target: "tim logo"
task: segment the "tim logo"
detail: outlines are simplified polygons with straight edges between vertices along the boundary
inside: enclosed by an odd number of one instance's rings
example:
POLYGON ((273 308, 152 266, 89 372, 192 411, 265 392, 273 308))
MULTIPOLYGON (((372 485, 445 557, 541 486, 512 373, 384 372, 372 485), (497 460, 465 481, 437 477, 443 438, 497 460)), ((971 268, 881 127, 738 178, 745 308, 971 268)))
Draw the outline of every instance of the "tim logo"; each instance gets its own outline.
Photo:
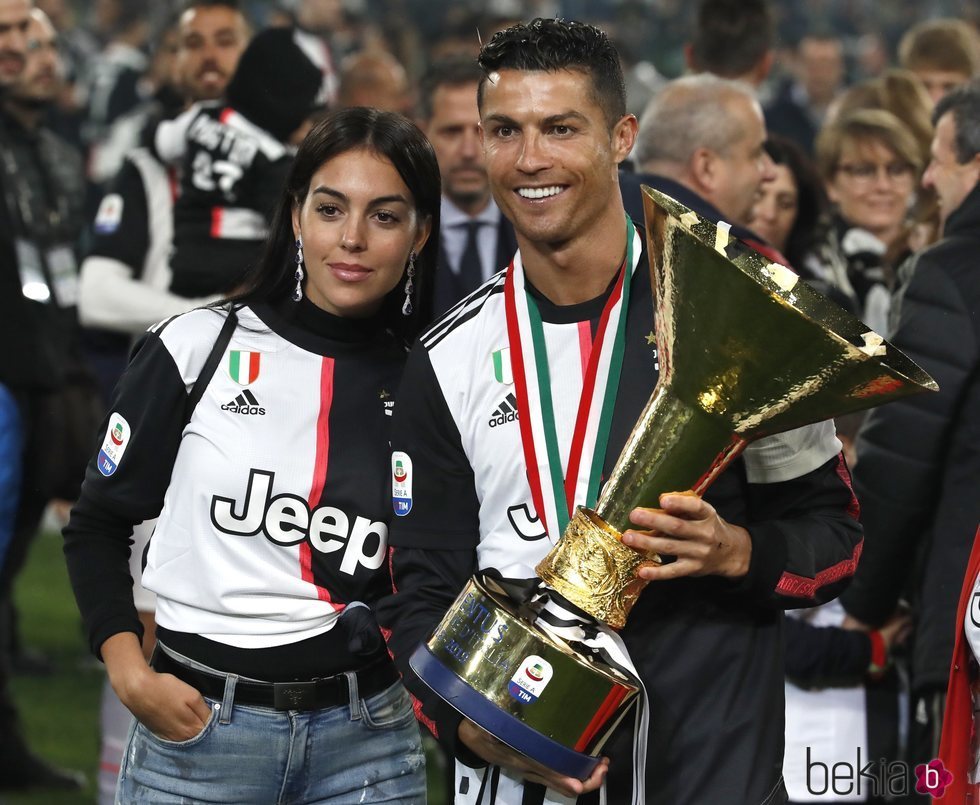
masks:
POLYGON ((806 747, 806 786, 809 793, 815 796, 830 794, 836 796, 865 795, 888 800, 909 795, 914 792, 940 799, 944 796, 946 788, 953 782, 953 775, 945 767, 941 759, 935 759, 926 764, 917 765, 913 772, 905 762, 881 760, 862 763, 861 751, 857 750, 855 763, 843 762, 826 763, 812 759, 811 747, 806 747))

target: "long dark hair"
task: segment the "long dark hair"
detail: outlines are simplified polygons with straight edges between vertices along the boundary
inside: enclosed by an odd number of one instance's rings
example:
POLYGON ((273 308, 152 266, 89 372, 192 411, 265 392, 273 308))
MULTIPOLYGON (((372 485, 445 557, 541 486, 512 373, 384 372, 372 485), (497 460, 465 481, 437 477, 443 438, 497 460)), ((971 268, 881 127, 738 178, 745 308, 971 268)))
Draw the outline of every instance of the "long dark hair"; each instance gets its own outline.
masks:
POLYGON ((789 233, 783 252, 795 270, 805 272, 806 259, 823 237, 822 219, 829 208, 822 182, 816 167, 803 150, 794 142, 778 135, 770 135, 765 148, 775 164, 785 166, 792 176, 797 189, 797 214, 789 233))
POLYGON ((352 150, 366 148, 390 160, 411 193, 420 219, 431 219, 431 234, 416 259, 411 315, 402 315, 405 276, 384 299, 381 310, 386 326, 409 344, 431 320, 433 312, 432 290, 439 245, 439 218, 441 194, 440 174, 434 151, 422 132, 404 116, 371 108, 351 108, 330 113, 311 130, 299 148, 273 216, 270 233, 263 256, 246 277, 243 292, 232 301, 244 303, 259 302, 277 303, 290 297, 295 287, 294 273, 296 251, 292 226, 292 208, 304 202, 313 176, 324 163, 352 150))

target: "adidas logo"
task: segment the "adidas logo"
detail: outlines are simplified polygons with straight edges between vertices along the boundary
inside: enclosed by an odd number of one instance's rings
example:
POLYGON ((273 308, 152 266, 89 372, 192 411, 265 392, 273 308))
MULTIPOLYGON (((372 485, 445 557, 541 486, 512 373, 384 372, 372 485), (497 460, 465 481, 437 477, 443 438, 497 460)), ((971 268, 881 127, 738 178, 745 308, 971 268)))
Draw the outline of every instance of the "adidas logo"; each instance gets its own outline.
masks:
POLYGON ((259 403, 255 396, 249 389, 245 389, 233 400, 221 406, 222 410, 244 415, 266 415, 266 410, 259 403))
POLYGON ((517 403, 516 396, 511 392, 491 415, 488 423, 491 428, 499 426, 518 419, 517 403))

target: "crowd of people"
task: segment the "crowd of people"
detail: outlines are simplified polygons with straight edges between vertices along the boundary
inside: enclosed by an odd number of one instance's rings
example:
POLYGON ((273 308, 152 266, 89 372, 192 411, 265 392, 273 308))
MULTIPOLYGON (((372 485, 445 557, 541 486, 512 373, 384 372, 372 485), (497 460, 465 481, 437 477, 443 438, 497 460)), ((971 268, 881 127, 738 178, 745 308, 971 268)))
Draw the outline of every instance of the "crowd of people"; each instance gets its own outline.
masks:
POLYGON ((0 0, 0 424, 6 459, 0 471, 0 790, 82 789, 82 773, 56 768, 29 748, 8 680, 51 668, 21 629, 12 589, 45 515, 63 526, 66 561, 89 646, 107 669, 100 722, 99 802, 424 802, 427 777, 419 730, 431 732, 448 761, 447 796, 458 803, 756 803, 976 801, 980 761, 971 714, 980 707, 980 582, 975 538, 980 524, 980 279, 980 32, 965 16, 915 19, 891 10, 875 32, 855 4, 706 0, 671 16, 669 4, 568 3, 567 12, 596 23, 553 20, 539 2, 479 14, 465 7, 302 0, 280 5, 222 0, 101 0, 84 26, 63 0, 0 0), (588 780, 565 777, 509 748, 430 691, 408 663, 475 571, 527 581, 576 505, 593 506, 657 381, 659 369, 641 186, 661 191, 803 279, 905 353, 936 380, 940 390, 762 439, 730 464, 703 496, 663 495, 658 509, 637 509, 624 543, 676 561, 638 571, 648 584, 620 635, 643 686, 650 726, 623 720, 588 780), (664 77, 670 35, 685 75, 664 77), (642 37, 627 24, 646 13, 642 37))

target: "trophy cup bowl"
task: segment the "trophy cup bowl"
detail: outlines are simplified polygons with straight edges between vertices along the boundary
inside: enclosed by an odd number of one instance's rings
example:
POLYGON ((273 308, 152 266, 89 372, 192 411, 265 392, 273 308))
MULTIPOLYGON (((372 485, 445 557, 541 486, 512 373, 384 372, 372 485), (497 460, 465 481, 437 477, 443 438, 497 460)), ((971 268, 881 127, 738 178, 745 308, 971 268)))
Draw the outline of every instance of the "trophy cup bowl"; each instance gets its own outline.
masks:
MULTIPOLYGON (((663 194, 644 186, 644 208, 660 370, 657 385, 605 485, 594 510, 578 508, 558 543, 536 568, 539 579, 593 619, 614 629, 621 629, 646 583, 635 575, 640 565, 661 560, 626 547, 621 540, 633 508, 657 506, 662 493, 692 490, 699 496, 751 440, 874 406, 906 395, 939 388, 934 381, 908 358, 850 314, 806 285, 796 274, 731 237, 727 225, 712 223, 663 194)), ((585 779, 595 767, 603 743, 636 698, 636 686, 614 669, 576 654, 565 642, 534 623, 534 616, 477 578, 469 583, 427 643, 417 648, 409 663, 423 681, 457 710, 516 750, 561 773, 585 779), (460 638, 472 625, 465 614, 475 607, 490 631, 466 644, 460 638), (512 685, 534 697, 526 700, 512 685)))

